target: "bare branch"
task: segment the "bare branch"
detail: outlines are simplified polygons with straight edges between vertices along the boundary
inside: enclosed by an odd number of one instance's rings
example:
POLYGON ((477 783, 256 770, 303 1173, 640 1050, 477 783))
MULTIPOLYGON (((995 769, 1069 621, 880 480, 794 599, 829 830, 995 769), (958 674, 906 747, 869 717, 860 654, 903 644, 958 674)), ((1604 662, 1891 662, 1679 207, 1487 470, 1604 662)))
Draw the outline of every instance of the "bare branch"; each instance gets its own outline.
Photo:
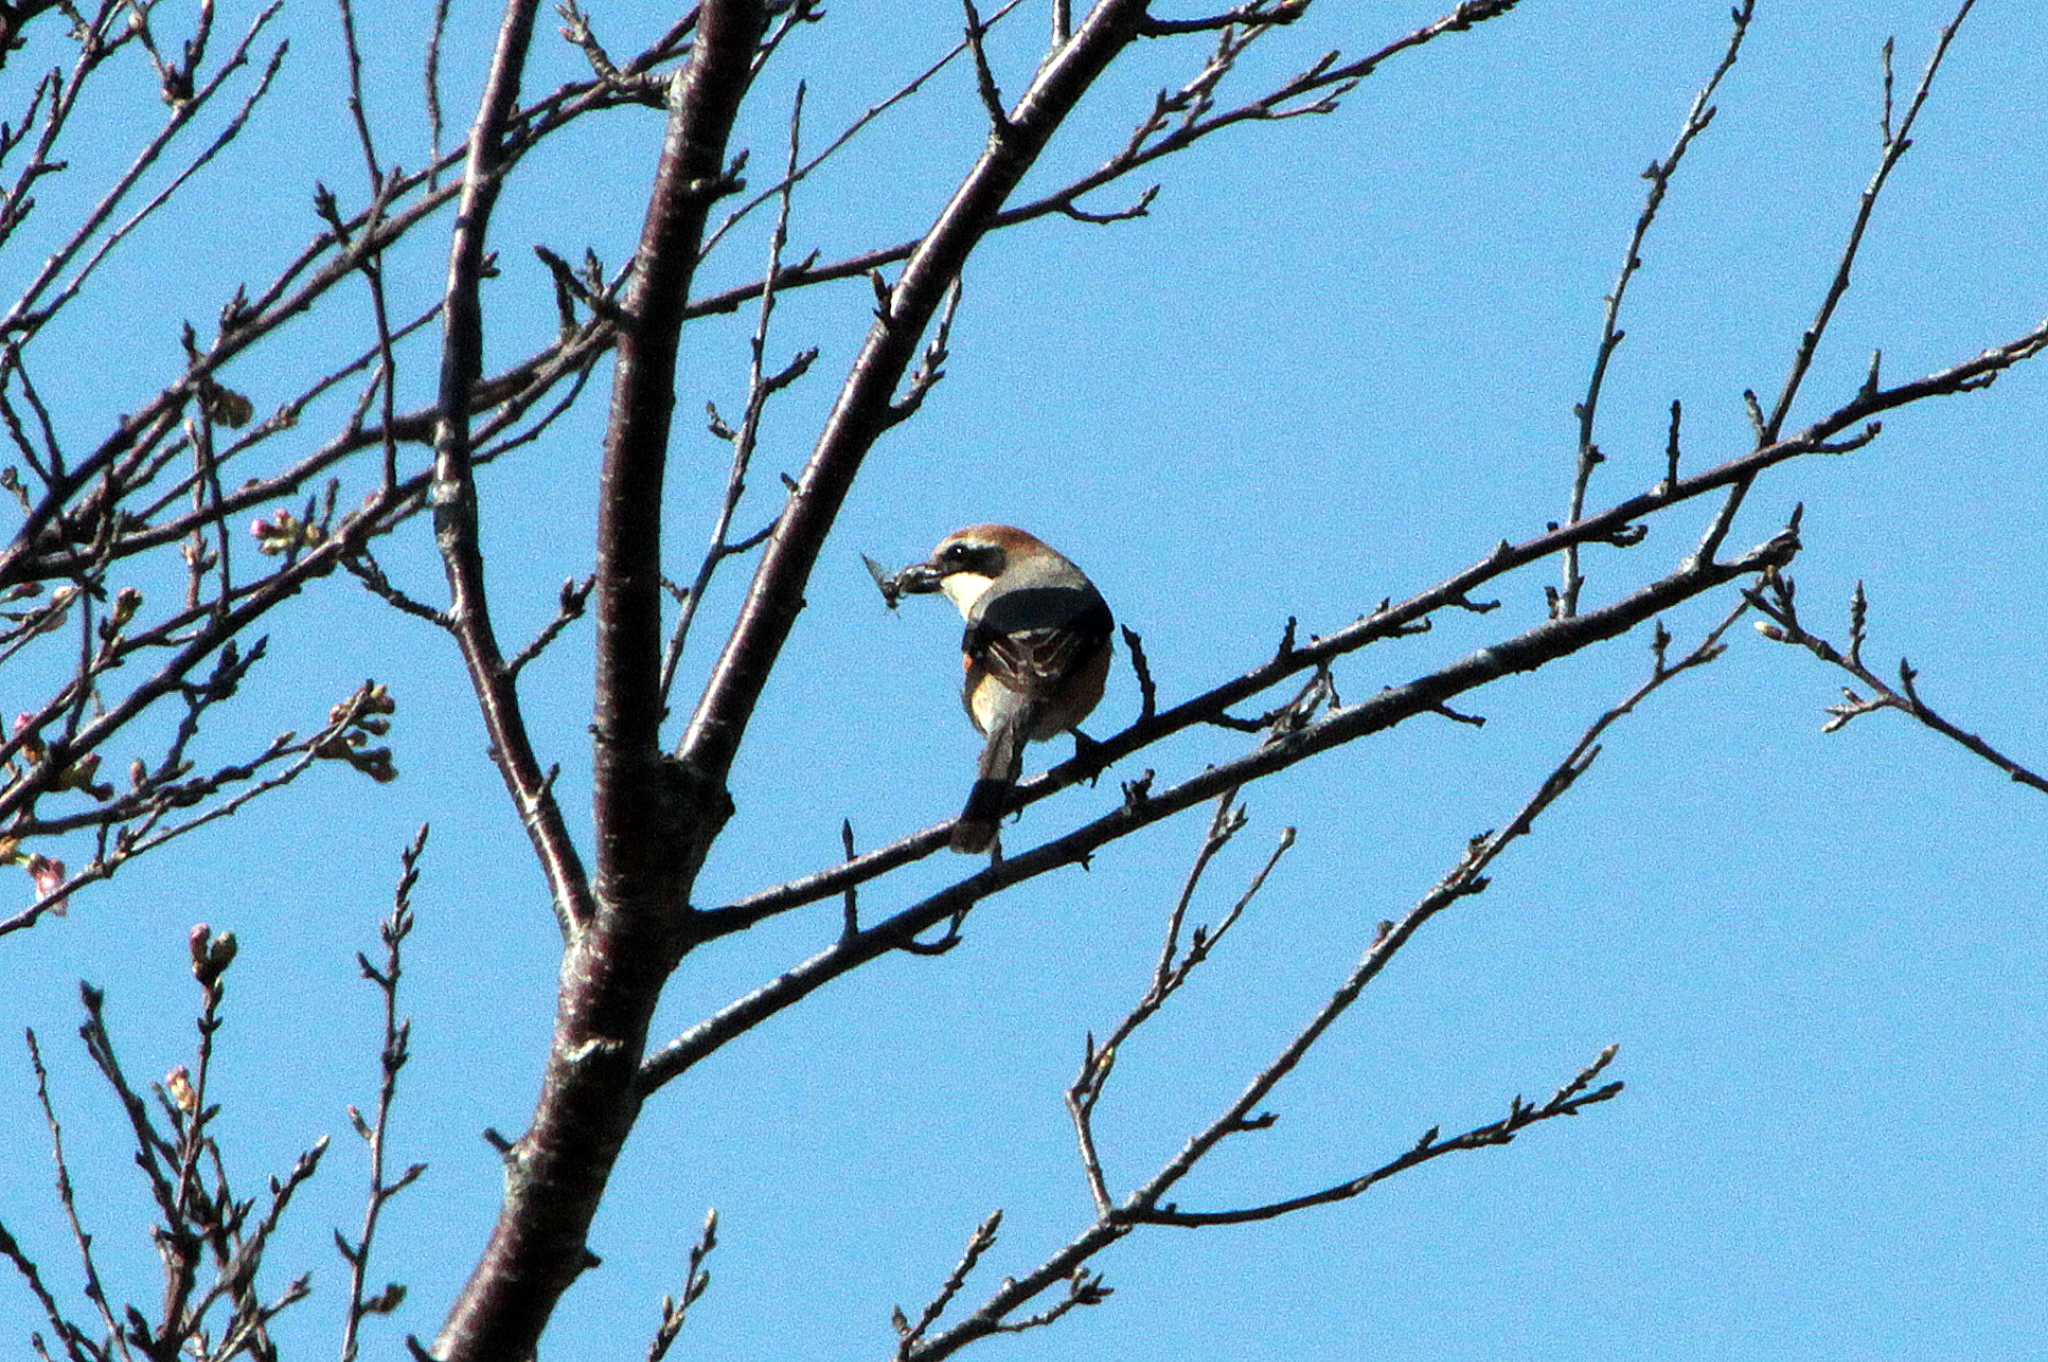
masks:
MULTIPOLYGON (((1571 525, 1558 527, 1516 545, 1503 540, 1490 555, 1426 591, 1298 648, 1290 637, 1271 660, 1100 742, 1093 769, 1120 760, 1188 727, 1219 722, 1230 707, 1294 675, 1381 640, 1409 632, 1438 610, 1467 603, 1473 591, 1500 576, 1560 551, 1567 545, 1609 536, 1661 509, 1741 482, 1778 463, 1825 450, 1831 436, 1877 413, 1932 397, 1980 391, 2004 371, 2048 349, 2048 322, 2021 337, 1920 379, 1885 389, 1864 392, 1800 433, 1675 483, 1665 483, 1571 525)), ((757 893, 710 913, 706 925, 717 931, 738 930, 762 918, 839 893, 847 884, 864 882, 944 847, 950 824, 940 824, 864 854, 859 858, 757 893)), ((1020 784, 1014 797, 1022 808, 1086 778, 1081 766, 1070 762, 1020 784)))
POLYGON ((746 478, 758 441, 761 421, 769 398, 802 377, 818 357, 815 348, 801 352, 781 372, 770 375, 765 370, 766 341, 777 294, 774 284, 786 243, 800 148, 802 112, 806 86, 799 82, 790 117, 787 158, 776 223, 771 238, 768 264, 751 351, 748 398, 739 431, 726 430, 714 411, 714 432, 731 441, 733 450, 723 503, 706 550, 691 585, 681 593, 679 616, 664 653, 659 686, 660 703, 665 714, 672 685, 695 614, 720 562, 766 540, 774 525, 738 544, 728 542, 732 524, 745 490, 746 478))
POLYGON ((994 136, 1000 138, 1008 132, 1010 124, 1002 96, 989 63, 983 42, 986 29, 972 0, 961 0, 965 16, 965 41, 972 53, 976 71, 978 91, 985 111, 990 120, 994 136))
POLYGON ((963 1256, 935 1296, 925 1307, 915 1324, 910 1323, 899 1308, 894 1312, 894 1320, 900 1339, 897 1354, 898 1362, 904 1362, 914 1354, 920 1341, 962 1288, 983 1254, 995 1243, 1003 1212, 999 1209, 990 1214, 971 1235, 963 1256))
MULTIPOLYGON (((107 1333, 122 1359, 132 1358, 128 1344, 114 1318, 112 1303, 108 1298, 92 1252, 92 1237, 85 1229, 77 1211, 73 1185, 63 1145, 62 1128, 49 1095, 48 1076, 34 1031, 25 1033, 39 1101, 52 1142, 52 1157, 56 1172, 58 1195, 81 1259, 85 1293, 99 1313, 107 1333)), ((9 1254, 45 1306, 46 1314, 73 1359, 81 1359, 83 1349, 103 1358, 109 1355, 105 1350, 91 1347, 80 1329, 62 1320, 53 1300, 42 1289, 31 1267, 23 1267, 18 1249, 9 1254)))
MULTIPOLYGON (((1224 1112, 1195 1135, 1145 1184, 1119 1204, 1109 1205, 1087 1118, 1123 1042, 1198 961, 1195 944, 1177 977, 1158 968, 1141 1003, 1099 1050, 1090 1040, 1081 1075, 1068 1095, 1099 1209, 1096 1221, 1029 1275, 1007 1280, 979 1311, 910 1356, 938 1359, 987 1334, 1047 1322, 1080 1301, 1078 1283, 1100 1289, 1100 1277, 1086 1273, 1085 1265, 1094 1255, 1137 1227, 1152 1223, 1190 1228, 1257 1221, 1356 1197, 1383 1179, 1448 1153, 1506 1144, 1529 1125, 1572 1114, 1618 1095, 1621 1083, 1591 1087, 1617 1053, 1611 1046, 1539 1107, 1515 1098, 1506 1117, 1444 1140, 1433 1127, 1405 1154, 1357 1178, 1307 1194, 1232 1210, 1188 1212, 1163 1198, 1229 1136, 1270 1126, 1275 1116, 1258 1108, 1423 924, 1449 906, 1488 887, 1483 872, 1591 762, 1600 733, 1670 679, 1720 656, 1720 638, 1748 606, 1743 603, 1677 665, 1666 665, 1667 636, 1659 628, 1652 676, 1640 689, 1596 721, 1504 830, 1474 838, 1455 868, 1397 923, 1385 923, 1351 975, 1224 1112), (1068 1300, 1047 1313, 1011 1323, 1011 1314, 1063 1279, 1071 1284, 1068 1300)), ((1187 896, 1215 848, 1233 831, 1229 796, 1222 800, 1181 902, 1170 921, 1167 951, 1169 959, 1187 896)), ((1263 871, 1224 927, 1265 879, 1263 871)))
POLYGON ((422 620, 439 628, 452 630, 452 621, 446 613, 420 602, 392 584, 372 555, 366 550, 360 554, 342 560, 343 567, 360 581, 365 589, 400 612, 422 620))
MULTIPOLYGON (((878 117, 920 90, 927 82, 970 48, 964 36, 961 41, 887 97, 871 106, 810 159, 730 213, 722 224, 707 237, 699 257, 708 256, 737 224, 763 204, 779 196, 804 179, 844 147, 878 117)), ((1008 0, 980 26, 985 35, 1021 4, 1024 0, 1008 0)), ((759 287, 794 285, 795 277, 806 273, 812 260, 780 277, 764 277, 759 287)), ((749 293, 745 299, 706 311, 732 311, 755 294, 749 293)))
POLYGON ((341 1362, 356 1362, 360 1326, 365 1317, 395 1312, 406 1294, 404 1285, 393 1281, 373 1296, 366 1293, 369 1260, 383 1208, 425 1171, 425 1164, 414 1164, 396 1178, 386 1181, 386 1142, 399 1074, 409 1060, 410 1021, 398 1018, 397 998, 402 972, 402 947, 414 924, 411 896, 429 830, 424 825, 402 855, 403 870, 397 886, 391 915, 379 926, 386 953, 382 969, 373 966, 365 956, 357 956, 364 977, 381 992, 383 1004, 383 1037, 380 1052, 380 1086, 374 1119, 367 1122, 353 1106, 348 1109, 357 1133, 365 1142, 370 1155, 370 1183, 362 1227, 353 1245, 335 1231, 336 1244, 350 1266, 350 1291, 340 1354, 341 1362))
MULTIPOLYGON (((178 133, 211 100, 228 77, 246 63, 250 46, 282 6, 282 0, 273 0, 252 23, 237 48, 204 85, 171 104, 171 115, 65 242, 53 252, 0 321, 0 334, 25 340, 69 300, 100 257, 96 257, 62 294, 40 310, 36 306, 46 290, 118 206, 178 133)), ((283 53, 282 46, 274 55, 256 93, 223 133, 155 202, 165 199, 240 130, 249 108, 266 91, 283 53)), ((16 205, 28 182, 22 180, 8 200, 8 226, 19 220, 16 205)), ((54 108, 38 159, 63 123, 54 108)), ((115 234, 121 237, 154 209, 154 202, 115 234)), ((75 77, 64 103, 68 112, 82 85, 75 77)), ((129 33, 138 34, 147 29, 130 26, 129 33)))
POLYGON ((1146 722, 1157 714, 1157 696, 1156 687, 1144 650, 1141 636, 1127 625, 1121 627, 1121 633, 1129 653, 1134 674, 1140 688, 1141 700, 1139 722, 1146 722))
POLYGON ((435 431, 434 520, 450 590, 447 615, 466 664, 499 769, 547 877, 558 923, 566 936, 595 912, 586 872, 528 734, 513 675, 502 654, 491 619, 478 536, 478 506, 472 459, 472 399, 481 368, 482 322, 479 288, 485 265, 485 241, 496 200, 507 125, 517 101, 537 0, 510 0, 481 106, 470 137, 461 206, 452 242, 448 284, 443 303, 444 349, 435 431))
MULTIPOLYGON (((985 231, 998 231, 1053 214, 1068 215, 1080 198, 1148 164, 1175 154, 1224 129, 1248 122, 1270 122, 1296 114, 1333 111, 1336 101, 1392 57, 1512 11, 1518 0, 1464 0, 1451 13, 1355 61, 1339 64, 1333 54, 1256 100, 1212 117, 1195 88, 1221 77, 1228 66, 1214 67, 1175 95, 1161 97, 1163 102, 1140 126, 1127 145, 1097 169, 1029 203, 999 210, 986 224, 985 231), (1171 134, 1154 139, 1176 111, 1189 117, 1171 134), (1313 94, 1319 98, 1297 109, 1292 103, 1313 94)), ((777 285, 784 290, 828 282, 864 278, 882 266, 909 259, 923 244, 921 239, 865 251, 828 264, 804 264, 788 267, 777 285)), ((759 296, 765 281, 756 281, 696 300, 689 308, 692 317, 733 311, 759 296)), ((1232 51, 1261 34, 1275 31, 1270 25, 1251 29, 1232 51)))
POLYGON ((1235 805, 1236 789, 1224 793, 1169 919, 1162 948, 1147 991, 1098 1047, 1091 1033, 1088 1038, 1080 1071, 1065 1097, 1076 1134, 1084 1171, 1101 1217, 1113 1216, 1116 1205, 1103 1171, 1093 1126, 1093 1116, 1117 1059, 1129 1038, 1165 1005, 1240 918, 1280 860, 1295 843, 1295 829, 1286 828, 1266 863, 1214 929, 1197 927, 1185 952, 1180 951, 1181 933, 1187 910, 1202 876, 1217 853, 1247 824, 1246 814, 1235 805))
POLYGON ((439 78, 440 56, 451 0, 436 0, 432 23, 423 68, 425 103, 429 124, 429 168, 427 182, 430 189, 439 188, 438 176, 443 162, 443 126, 439 78))
POLYGON ((1209 16, 1182 20, 1165 20, 1148 17, 1141 29, 1142 36, 1155 38, 1167 37, 1241 27, 1247 28, 1290 24, 1307 12, 1309 0, 1254 0, 1250 4, 1209 16))
POLYGON ((950 356, 949 346, 951 329, 961 300, 962 288, 957 277, 948 293, 944 309, 916 370, 911 374, 904 397, 892 404, 887 415, 887 425, 892 426, 908 419, 920 410, 927 395, 944 376, 944 366, 950 356))
MULTIPOLYGON (((1838 305, 1848 289, 1854 263, 1877 202, 1894 169, 1911 145, 1911 133, 1952 41, 1977 0, 1963 0, 1955 14, 1941 32, 1920 81, 1893 136, 1887 137, 1879 166, 1860 196, 1857 211, 1835 272, 1814 319, 1803 335, 1785 382, 1765 422, 1763 444, 1775 440, 1783 428, 1815 354, 1838 305)), ((1886 105, 1889 110, 1890 90, 1886 81, 1886 105)))
MULTIPOLYGON (((1264 743, 1246 756, 1219 763, 1163 792, 1151 793, 1029 851, 1006 858, 816 954, 684 1032, 644 1062, 640 1082, 643 1093, 659 1088, 735 1037, 856 967, 915 940, 920 932, 963 915, 975 904, 1009 886, 1084 860, 1097 849, 1135 830, 1347 742, 1384 730, 1502 676, 1535 669, 1622 633, 1685 600, 1790 560, 1798 548, 1797 536, 1788 530, 1733 562, 1688 565, 1607 608, 1550 622, 1478 652, 1452 665, 1334 712, 1281 741, 1264 743)), ((768 912, 737 905, 710 915, 710 927, 736 931, 768 912)), ((829 879, 836 893, 849 881, 847 874, 827 872, 803 881, 805 895, 829 879)), ((1121 748, 1128 732, 1101 745, 1121 748)), ((1155 724, 1177 713, 1169 710, 1155 724)))
POLYGON ((1450 1137, 1441 1137, 1433 1126, 1413 1148, 1396 1158, 1356 1178, 1318 1191, 1260 1205, 1225 1211, 1187 1211, 1171 1206, 1133 1212, 1129 1218, 1137 1223, 1192 1228, 1251 1223, 1358 1197, 1380 1181, 1449 1153, 1508 1145, 1522 1129, 1560 1116, 1574 1116, 1590 1106, 1618 1097, 1624 1086, 1619 1081, 1588 1089, 1590 1084, 1614 1060, 1619 1047, 1610 1046, 1546 1102, 1534 1107, 1515 1097, 1506 1117, 1450 1137))
POLYGON ((1923 702, 1917 688, 1918 672, 1902 658, 1899 668, 1899 684, 1895 689, 1863 663, 1861 654, 1865 636, 1868 605, 1862 582, 1858 583, 1851 605, 1851 645, 1846 655, 1824 639, 1805 630, 1798 617, 1792 580, 1780 573, 1769 574, 1759 588, 1746 592, 1748 599, 1774 623, 1758 623, 1759 633, 1774 641, 1801 646, 1822 661, 1846 671, 1871 692, 1868 697, 1845 688, 1843 703, 1828 708, 1830 717, 1822 732, 1837 732, 1855 718, 1884 709, 1897 709, 2004 772, 2012 781, 2048 794, 2048 778, 2011 758, 1975 734, 1952 723, 1923 702))
MULTIPOLYGON (((1573 408, 1578 424, 1578 459, 1565 523, 1576 522, 1582 514, 1593 470, 1604 458, 1594 441, 1598 407, 1609 363, 1625 335, 1618 323, 1629 284, 1642 265, 1641 250, 1670 185, 1693 140, 1707 129, 1717 111, 1711 101, 1722 81, 1735 64, 1754 11, 1754 0, 1744 0, 1732 11, 1733 29, 1721 62, 1694 99, 1672 149, 1662 162, 1653 160, 1643 176, 1651 185, 1626 249, 1619 276, 1607 299, 1603 327, 1585 397, 1573 408)), ((1554 608, 1564 616, 1576 612, 1584 583, 1577 544, 1564 550, 1563 582, 1554 608)), ((1676 404, 1668 481, 1676 482, 1676 404)))
MULTIPOLYGON (((1356 1197, 1385 1178, 1448 1153, 1505 1144, 1530 1125, 1573 1114, 1619 1094, 1620 1083, 1591 1086, 1616 1055, 1611 1046, 1540 1107, 1515 1099, 1507 1117, 1444 1140, 1433 1127, 1407 1153, 1365 1174, 1316 1192, 1227 1211, 1185 1211, 1164 1197, 1228 1136, 1272 1125, 1272 1113, 1257 1114, 1264 1101, 1424 923, 1447 907, 1488 887, 1483 872, 1590 763, 1601 731, 1675 676, 1711 661, 1722 652, 1719 639, 1745 609, 1741 604, 1679 665, 1666 665, 1667 638, 1659 628, 1652 677, 1630 697, 1596 721, 1505 830, 1472 839, 1458 865, 1397 923, 1383 923, 1372 946, 1333 996, 1219 1116, 1191 1138, 1151 1179, 1120 1204, 1109 1206, 1086 1117, 1124 1039, 1166 992, 1160 971, 1137 1009, 1100 1050, 1090 1042, 1081 1073, 1069 1095, 1098 1207, 1097 1220, 1033 1272, 1006 1281, 973 1315, 908 1356, 923 1360, 942 1358, 986 1334, 1046 1323, 1074 1305, 1100 1300, 1100 1277, 1086 1272, 1087 1261, 1122 1236, 1145 1224, 1197 1227, 1252 1222, 1356 1197), (1070 1283, 1069 1299, 1045 1314, 1011 1322, 1012 1314, 1061 1280, 1070 1283)), ((1190 891, 1218 840, 1228 840, 1230 799, 1223 799, 1190 879, 1190 891)), ((1169 929, 1169 954, 1181 915, 1177 908, 1169 929)))
MULTIPOLYGON (((1767 417, 1759 419, 1757 441, 1760 448, 1777 441, 1836 309, 1849 288, 1853 266, 1876 204, 1893 171, 1911 145, 1911 132, 1952 41, 1976 0, 1964 0, 1941 33, 1919 84, 1895 133, 1886 139, 1879 165, 1859 198, 1858 207, 1836 269, 1812 323, 1804 330, 1784 384, 1767 417)), ((1733 485, 1720 513, 1710 525, 1697 551, 1701 557, 1712 557, 1728 533, 1753 481, 1747 478, 1733 485)), ((1887 75, 1885 93, 1887 125, 1890 117, 1890 83, 1887 75)), ((1754 396, 1748 396, 1754 417, 1760 416, 1754 396)))

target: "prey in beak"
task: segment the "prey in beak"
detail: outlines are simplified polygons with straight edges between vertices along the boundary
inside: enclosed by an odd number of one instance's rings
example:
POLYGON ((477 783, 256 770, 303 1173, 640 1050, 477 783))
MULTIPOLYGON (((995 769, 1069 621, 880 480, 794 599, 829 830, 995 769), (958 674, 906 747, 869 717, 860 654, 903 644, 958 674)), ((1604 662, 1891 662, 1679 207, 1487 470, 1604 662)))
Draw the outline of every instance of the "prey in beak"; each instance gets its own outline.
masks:
POLYGON ((879 589, 888 608, 894 611, 903 595, 936 593, 942 589, 942 571, 929 562, 912 564, 893 574, 888 572, 872 558, 862 554, 863 561, 879 589))

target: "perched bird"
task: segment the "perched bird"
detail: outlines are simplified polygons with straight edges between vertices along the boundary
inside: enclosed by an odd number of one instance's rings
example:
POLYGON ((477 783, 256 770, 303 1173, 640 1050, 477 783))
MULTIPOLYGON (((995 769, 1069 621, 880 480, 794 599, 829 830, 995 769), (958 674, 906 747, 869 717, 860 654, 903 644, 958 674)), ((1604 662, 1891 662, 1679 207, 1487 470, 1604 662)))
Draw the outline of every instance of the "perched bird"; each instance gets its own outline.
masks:
POLYGON ((943 592, 967 622, 963 641, 964 705, 986 742, 976 780, 949 839, 953 851, 980 852, 989 848, 1020 772, 1024 745, 1076 729, 1102 697, 1111 657, 1112 614, 1094 585, 1077 566, 1028 532, 1005 525, 977 525, 958 530, 940 542, 928 561, 908 567, 884 583, 885 595, 943 592))

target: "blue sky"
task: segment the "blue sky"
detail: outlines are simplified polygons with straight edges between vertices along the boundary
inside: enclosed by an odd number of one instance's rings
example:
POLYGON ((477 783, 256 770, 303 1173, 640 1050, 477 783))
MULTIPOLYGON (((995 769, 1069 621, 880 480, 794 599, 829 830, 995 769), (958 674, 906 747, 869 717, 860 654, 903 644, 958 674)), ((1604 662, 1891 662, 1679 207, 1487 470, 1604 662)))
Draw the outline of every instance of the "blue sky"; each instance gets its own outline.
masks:
MULTIPOLYGON (((1219 1207, 1319 1188, 1550 1090, 1615 1041, 1622 1098, 1497 1150, 1442 1159, 1347 1204, 1245 1229, 1138 1233, 1097 1261, 1116 1296, 1047 1330, 977 1345, 1007 1358, 2026 1358, 2043 1356, 2044 1022, 2043 799, 1894 714, 1819 733, 1838 676, 1743 627, 1715 666, 1676 681, 1613 731, 1595 768, 1495 869, 1493 887, 1428 926, 1273 1100, 1278 1126, 1231 1140, 1179 1199, 1219 1207)), ((1527 2, 1510 16, 1388 63, 1332 117, 1237 129, 1163 164, 1151 217, 1105 229, 1053 219, 992 237, 970 263, 946 381, 866 462, 734 777, 738 813, 699 884, 708 905, 837 860, 842 816, 871 847, 954 813, 977 749, 955 696, 957 621, 934 601, 882 611, 858 555, 906 563, 960 523, 1023 524, 1079 560, 1144 643, 1167 702, 1265 659, 1289 616, 1326 633, 1562 516, 1601 311, 1646 185, 1727 38, 1727 5, 1527 2)), ((118 1296, 156 1298, 145 1198, 74 1034, 80 977, 102 986, 129 1071, 156 1077, 191 1054, 185 932, 198 920, 239 934, 217 1090, 239 1181, 252 1191, 322 1132, 336 1144, 272 1257, 268 1286, 310 1267, 316 1294, 279 1329, 292 1357, 333 1347, 346 1275, 328 1232, 359 1220, 364 1167, 343 1108, 374 1099, 377 997, 355 976, 413 828, 433 822, 404 999, 416 1025, 391 1148, 431 1171, 393 1207, 373 1275, 412 1289, 378 1356, 437 1329, 495 1214, 500 1173, 480 1130, 523 1128, 551 1021, 558 937, 449 640, 335 579, 271 625, 274 655, 237 700, 245 735, 309 728, 367 674, 398 696, 395 786, 331 771, 79 897, 69 916, 6 939, 5 1034, 38 1028, 101 1263, 118 1296)), ((723 1217, 711 1286, 673 1356, 890 1356, 889 1307, 917 1312, 993 1208, 1004 1230, 965 1300, 1035 1266, 1092 1214, 1061 1099, 1083 1048, 1137 999, 1205 815, 1190 814, 982 906, 948 956, 882 960, 745 1037, 648 1104, 591 1239, 603 1259, 558 1311, 544 1356, 639 1356, 708 1206, 723 1217)), ((1588 723, 1648 673, 1643 632, 1466 700, 1487 726, 1415 721, 1246 791, 1252 825, 1218 863, 1193 917, 1214 922, 1287 825, 1300 839, 1227 945, 1120 1060, 1100 1124, 1112 1185, 1127 1191, 1214 1115, 1329 994, 1373 936, 1523 803, 1588 723)), ((1670 400, 1684 401, 1687 469, 1745 450, 1744 387, 1775 394, 1877 161, 1882 41, 1909 88, 1950 10, 1921 0, 1820 7, 1767 1, 1649 240, 1602 405, 1596 508, 1658 480, 1670 400)), ((1930 703, 2040 769, 2047 375, 2035 363, 1985 391, 1896 412, 1866 450, 1778 469, 1751 496, 1730 544, 1761 542, 1803 501, 1802 610, 1840 642, 1852 585, 1868 585, 1873 660, 1912 656, 1930 703)), ((1845 400, 1880 346, 1888 379, 1936 370, 2029 331, 2044 315, 2042 11, 1986 0, 1962 29, 1794 418, 1845 400)), ((362 195, 330 7, 300 0, 277 21, 293 42, 274 100, 172 216, 143 231, 45 347, 60 428, 82 443, 176 372, 176 323, 210 319, 237 282, 266 279, 313 231, 312 182, 362 195)), ((500 364, 550 335, 553 304, 530 243, 623 261, 638 231, 660 116, 635 110, 582 128, 515 178, 497 218, 487 349, 500 364)), ((838 253, 921 231, 984 139, 970 72, 951 68, 798 194, 791 251, 838 253)), ((525 639, 590 563, 600 395, 482 483, 484 534, 502 637, 525 639)), ((765 186, 801 75, 814 146, 957 39, 951 7, 839 5, 776 58, 735 134, 765 186)), ((770 357, 818 345, 818 368, 771 409, 740 529, 771 516, 859 345, 873 298, 860 282, 784 298, 770 357)), ((743 406, 750 313, 686 331, 669 486, 672 575, 692 570, 724 484, 724 452, 695 414, 743 406)), ((0 1056, 0 1216, 76 1294, 25 1055, 0 1056)), ((664 997, 659 1039, 823 946, 840 925, 829 902, 692 957, 664 997)), ((1051 186, 1116 149, 1153 94, 1200 65, 1198 40, 1144 45, 1092 92, 1027 185, 1051 186)), ((1502 610, 1353 655, 1336 672, 1346 700, 1406 681, 1541 621, 1548 563, 1501 583, 1502 610)), ((529 715, 577 827, 588 803, 589 628, 580 626, 527 673, 529 715)), ((1364 52, 1436 16, 1427 5, 1323 6, 1259 47, 1225 90, 1250 95, 1332 47, 1364 52)), ((370 102, 402 164, 424 160, 416 14, 364 14, 370 102)), ((1024 847, 1100 815, 1139 767, 1180 779, 1256 740, 1203 730, 1029 812, 1007 839, 1024 847)), ((1703 502, 1656 517, 1641 547, 1587 552, 1589 606, 1671 571, 1712 514, 1703 502)), ((362 300, 227 374, 262 407, 341 344, 362 300)), ((456 0, 445 67, 452 128, 472 109, 496 12, 456 0)), ((131 153, 112 133, 38 193, 53 224, 131 153)), ((728 568, 706 600, 678 690, 694 696, 746 579, 728 568)), ((1045 26, 1034 2, 999 29, 990 54, 1008 93, 1028 80, 1045 26)), ((392 576, 429 601, 445 590, 424 521, 379 552, 392 576)), ((404 313, 440 290, 446 238, 434 232, 390 263, 404 313)), ((935 858, 865 891, 867 913, 910 902, 961 873, 935 858)), ((766 222, 706 263, 707 290, 759 272, 766 222)), ((530 93, 582 73, 550 28, 537 41, 530 93)), ((1687 648, 1733 604, 1723 595, 1666 621, 1687 648)), ((31 47, 0 74, 11 109, 54 53, 31 47)), ((667 19, 591 10, 621 52, 667 19)), ((1138 701, 1121 665, 1093 729, 1120 728, 1138 701)), ((0 1283, 0 1335, 25 1336, 34 1301, 0 1283)), ((0 264, 15 286, 50 246, 27 233, 0 264)), ((432 391, 432 354, 414 351, 400 385, 410 403, 432 391)), ((150 81, 128 72, 136 119, 155 118, 150 81)))

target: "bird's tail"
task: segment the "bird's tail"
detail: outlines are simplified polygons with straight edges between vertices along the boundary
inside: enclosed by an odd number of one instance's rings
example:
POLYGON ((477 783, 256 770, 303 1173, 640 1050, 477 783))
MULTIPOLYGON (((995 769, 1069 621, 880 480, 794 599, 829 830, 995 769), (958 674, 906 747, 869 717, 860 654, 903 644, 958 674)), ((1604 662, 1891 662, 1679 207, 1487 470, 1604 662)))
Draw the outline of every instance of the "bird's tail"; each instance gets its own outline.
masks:
POLYGON ((1020 774, 1023 752, 1032 717, 1027 706, 1026 711, 1004 718, 988 733, 976 781, 953 828, 949 844, 955 852, 978 853, 986 850, 993 842, 1009 796, 1020 774))

